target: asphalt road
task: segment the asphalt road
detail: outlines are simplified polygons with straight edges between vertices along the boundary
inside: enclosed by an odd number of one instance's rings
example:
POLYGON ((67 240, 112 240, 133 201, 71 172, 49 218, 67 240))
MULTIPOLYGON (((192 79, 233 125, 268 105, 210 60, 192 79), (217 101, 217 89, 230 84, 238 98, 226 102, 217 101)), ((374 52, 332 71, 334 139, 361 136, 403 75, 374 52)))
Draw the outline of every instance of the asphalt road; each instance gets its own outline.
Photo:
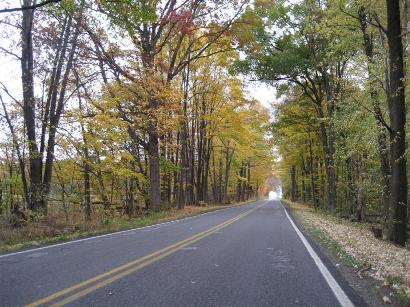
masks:
POLYGON ((34 306, 52 305, 83 306, 322 306, 343 306, 362 305, 361 300, 339 275, 333 266, 325 260, 292 223, 280 201, 258 201, 244 206, 225 209, 178 221, 82 240, 6 255, 0 256, 0 306, 20 306, 30 304, 34 306))

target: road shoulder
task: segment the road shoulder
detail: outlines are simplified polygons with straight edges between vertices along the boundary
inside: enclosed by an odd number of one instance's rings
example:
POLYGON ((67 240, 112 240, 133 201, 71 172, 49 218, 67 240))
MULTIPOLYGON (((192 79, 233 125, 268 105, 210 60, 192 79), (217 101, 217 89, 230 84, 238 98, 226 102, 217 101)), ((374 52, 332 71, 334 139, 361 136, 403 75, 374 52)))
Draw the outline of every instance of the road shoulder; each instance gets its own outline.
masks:
MULTIPOLYGON (((391 286, 383 286, 383 281, 378 280, 373 277, 369 268, 369 264, 361 259, 359 260, 355 258, 344 249, 340 243, 335 240, 323 229, 318 225, 313 223, 308 217, 319 214, 300 204, 296 205, 286 201, 282 201, 287 211, 317 253, 341 286, 352 299, 353 303, 358 306, 368 305, 369 306, 383 306, 387 305, 383 301, 383 297, 388 297, 391 302, 390 306, 408 306, 408 301, 401 295, 397 295, 397 291, 391 286)), ((331 223, 338 223, 332 220, 331 223)), ((323 219, 323 215, 319 216, 323 219)))

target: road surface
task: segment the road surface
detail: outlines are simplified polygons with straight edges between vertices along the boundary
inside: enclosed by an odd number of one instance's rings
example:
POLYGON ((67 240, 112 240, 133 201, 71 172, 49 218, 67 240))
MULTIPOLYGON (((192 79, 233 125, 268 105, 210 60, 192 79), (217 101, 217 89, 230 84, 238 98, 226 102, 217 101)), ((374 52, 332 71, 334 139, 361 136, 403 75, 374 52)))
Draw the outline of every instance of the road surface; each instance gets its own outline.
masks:
POLYGON ((293 223, 280 201, 261 200, 242 206, 225 209, 178 221, 81 240, 0 256, 0 306, 63 306, 252 306, 345 306, 362 305, 360 299, 335 270, 311 245, 293 223))

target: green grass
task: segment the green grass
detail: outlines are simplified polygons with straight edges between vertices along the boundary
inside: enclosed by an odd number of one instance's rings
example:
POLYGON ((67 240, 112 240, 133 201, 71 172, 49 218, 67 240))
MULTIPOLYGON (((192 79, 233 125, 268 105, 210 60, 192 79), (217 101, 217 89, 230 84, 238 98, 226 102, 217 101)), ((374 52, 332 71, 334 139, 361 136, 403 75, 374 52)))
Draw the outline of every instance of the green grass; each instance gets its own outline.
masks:
POLYGON ((329 237, 327 233, 318 228, 314 226, 308 226, 307 229, 309 233, 312 237, 318 241, 331 252, 336 256, 343 261, 343 263, 347 265, 356 267, 360 267, 364 265, 358 261, 344 250, 342 246, 335 240, 329 237))
POLYGON ((386 279, 387 279, 387 283, 392 286, 395 285, 396 287, 395 286, 394 296, 400 306, 403 306, 410 307, 410 298, 406 293, 404 290, 403 286, 405 286, 405 283, 402 277, 393 275, 389 275, 386 279))
POLYGON ((388 276, 387 277, 387 282, 391 285, 396 284, 394 285, 399 285, 404 284, 404 280, 399 276, 396 276, 390 275, 388 276))
POLYGON ((395 294, 395 299, 396 297, 399 306, 408 307, 410 307, 410 297, 404 293, 403 293, 400 292, 395 294))

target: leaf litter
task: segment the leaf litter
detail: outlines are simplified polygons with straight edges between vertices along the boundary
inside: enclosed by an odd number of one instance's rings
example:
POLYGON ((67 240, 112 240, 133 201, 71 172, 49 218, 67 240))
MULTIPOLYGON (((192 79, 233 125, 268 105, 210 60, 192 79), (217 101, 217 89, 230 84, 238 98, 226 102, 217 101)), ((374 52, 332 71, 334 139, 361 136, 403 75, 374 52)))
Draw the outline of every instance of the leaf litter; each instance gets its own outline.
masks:
MULTIPOLYGON (((344 250, 348 254, 361 263, 364 269, 358 270, 358 274, 365 271, 370 276, 378 280, 383 281, 383 287, 390 287, 396 290, 402 291, 408 296, 410 296, 410 249, 401 247, 389 242, 376 238, 370 230, 370 224, 353 222, 326 214, 312 209, 304 205, 292 203, 287 203, 301 223, 309 227, 313 227, 319 229, 340 245, 344 250)), ((383 299, 387 304, 389 303, 383 299)))

